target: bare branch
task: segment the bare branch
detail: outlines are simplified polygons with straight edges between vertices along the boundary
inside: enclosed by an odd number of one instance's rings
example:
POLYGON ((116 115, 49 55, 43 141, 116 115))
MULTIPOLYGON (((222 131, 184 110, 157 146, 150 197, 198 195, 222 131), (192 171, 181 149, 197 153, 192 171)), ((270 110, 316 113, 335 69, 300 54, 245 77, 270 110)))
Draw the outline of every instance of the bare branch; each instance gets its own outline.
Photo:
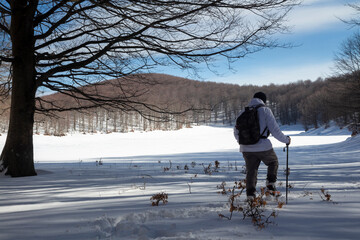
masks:
MULTIPOLYGON (((243 1, 221 0, 197 0, 193 1, 177 0, 168 1, 162 0, 147 1, 143 0, 132 0, 126 1, 104 0, 99 1, 85 0, 69 1, 65 0, 53 1, 34 1, 29 7, 36 9, 33 19, 34 41, 35 76, 36 88, 42 87, 62 94, 76 100, 77 105, 61 106, 44 98, 38 99, 40 111, 60 111, 101 106, 110 107, 117 107, 126 111, 137 111, 141 112, 152 111, 160 114, 171 111, 164 105, 160 107, 146 101, 145 96, 152 81, 148 79, 142 81, 134 88, 130 88, 127 81, 112 85, 117 95, 108 96, 99 90, 106 85, 104 81, 112 78, 116 79, 149 70, 155 66, 161 65, 165 66, 174 64, 183 69, 195 70, 199 63, 205 63, 210 69, 212 60, 218 56, 228 59, 229 64, 235 60, 268 47, 287 46, 278 43, 271 37, 276 33, 287 30, 283 23, 284 19, 290 10, 300 2, 296 0, 263 0, 257 1, 249 0, 243 1)), ((10 20, 11 8, 9 3, 5 3, 0 6, 0 16, 5 16, 0 22, 3 26, 7 26, 10 20)), ((11 43, 9 38, 0 35, 0 40, 11 50, 11 43)), ((0 59, 4 61, 12 61, 11 55, 1 54, 0 59)), ((189 107, 172 113, 181 113, 195 107, 189 107)), ((131 81, 138 81, 132 77, 131 81)))

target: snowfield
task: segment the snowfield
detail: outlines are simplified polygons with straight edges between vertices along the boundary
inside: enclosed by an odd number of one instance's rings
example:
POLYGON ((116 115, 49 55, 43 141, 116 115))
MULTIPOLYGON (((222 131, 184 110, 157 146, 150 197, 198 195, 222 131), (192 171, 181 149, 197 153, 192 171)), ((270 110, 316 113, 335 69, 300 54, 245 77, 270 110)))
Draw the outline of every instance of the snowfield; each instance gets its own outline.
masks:
MULTIPOLYGON (((234 212, 231 220, 220 218, 219 213, 229 217, 229 195, 221 195, 217 186, 226 181, 226 188, 232 188, 234 182, 245 178, 243 171, 244 162, 230 128, 220 127, 199 126, 170 132, 161 131, 83 135, 77 134, 60 137, 38 135, 34 136, 36 168, 38 173, 37 177, 15 178, 0 175, 0 240, 45 240, 156 239, 160 240, 181 239, 285 239, 359 239, 360 229, 360 136, 350 138, 350 132, 333 127, 312 130, 305 133, 297 127, 287 127, 283 130, 292 137, 289 153, 289 165, 291 172, 289 179, 291 186, 288 204, 279 209, 274 201, 270 201, 265 213, 267 217, 274 209, 278 215, 266 227, 261 230, 240 212, 234 212), (168 193, 168 203, 152 207, 150 198, 158 193, 168 193), (330 194, 330 201, 325 200, 321 190, 330 194), (219 168, 215 170, 215 160, 220 163, 219 168)), ((286 154, 283 150, 284 145, 271 138, 280 163, 278 181, 278 188, 284 195, 279 199, 284 202, 285 190, 285 173, 286 154)), ((262 163, 259 170, 258 189, 265 185, 266 169, 262 163)), ((0 136, 0 147, 4 145, 6 135, 0 136)), ((237 201, 242 202, 246 199, 242 194, 237 201)))

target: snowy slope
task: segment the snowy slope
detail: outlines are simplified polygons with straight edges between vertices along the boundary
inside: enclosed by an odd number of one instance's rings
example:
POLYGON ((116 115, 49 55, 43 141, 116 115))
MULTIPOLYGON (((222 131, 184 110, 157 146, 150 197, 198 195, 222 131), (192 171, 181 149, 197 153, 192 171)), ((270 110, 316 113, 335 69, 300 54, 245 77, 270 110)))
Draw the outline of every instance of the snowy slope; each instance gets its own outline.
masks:
MULTIPOLYGON (((289 160, 291 171, 289 178, 291 186, 288 205, 279 210, 274 204, 268 205, 266 214, 270 214, 274 208, 279 215, 266 228, 259 230, 252 224, 250 219, 243 219, 242 213, 235 213, 231 221, 218 217, 218 213, 229 216, 228 196, 218 194, 218 185, 225 181, 228 187, 233 186, 233 182, 246 177, 242 172, 243 160, 230 128, 202 127, 195 127, 172 132, 158 132, 117 134, 75 135, 63 137, 35 136, 35 155, 38 177, 16 178, 0 177, 0 240, 27 239, 83 240, 88 239, 301 239, 358 239, 360 219, 359 189, 360 185, 360 137, 349 138, 349 134, 341 135, 333 128, 334 135, 328 132, 324 135, 302 133, 296 129, 286 129, 293 139, 289 152, 289 160), (151 206, 150 196, 162 192, 168 193, 167 205, 151 206), (215 160, 220 161, 220 168, 207 175, 204 170, 211 162, 213 171, 215 160), (321 197, 321 187, 331 194, 331 201, 324 201, 321 197), (95 161, 100 161, 104 164, 100 165, 95 161)), ((283 151, 283 145, 272 138, 279 160, 279 182, 284 183, 285 178, 283 171, 285 167, 286 155, 283 151)), ((258 186, 265 186, 266 168, 260 166, 258 186)), ((3 145, 6 136, 0 136, 0 144, 3 145)), ((285 195, 284 184, 279 189, 285 195)), ((240 196, 240 201, 244 201, 244 196, 240 196)))

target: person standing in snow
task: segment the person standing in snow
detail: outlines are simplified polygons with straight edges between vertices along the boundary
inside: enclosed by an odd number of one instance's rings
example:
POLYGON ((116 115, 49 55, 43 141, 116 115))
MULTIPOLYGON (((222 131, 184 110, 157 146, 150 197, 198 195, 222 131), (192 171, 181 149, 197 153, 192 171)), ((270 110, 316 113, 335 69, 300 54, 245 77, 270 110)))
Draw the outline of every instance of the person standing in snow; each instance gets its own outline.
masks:
MULTIPOLYGON (((258 168, 262 161, 267 167, 267 172, 266 187, 271 192, 277 191, 275 185, 277 179, 278 163, 278 159, 276 154, 273 149, 271 141, 267 137, 270 133, 279 141, 289 145, 291 141, 290 137, 283 134, 278 125, 270 108, 266 107, 266 95, 262 92, 256 92, 254 95, 248 106, 253 107, 261 105, 264 106, 257 109, 260 128, 260 133, 264 133, 264 135, 257 143, 249 145, 244 145, 240 144, 240 152, 242 152, 246 165, 246 192, 248 200, 254 199, 256 190, 258 168)), ((235 126, 234 131, 234 135, 239 143, 239 134, 235 126)))

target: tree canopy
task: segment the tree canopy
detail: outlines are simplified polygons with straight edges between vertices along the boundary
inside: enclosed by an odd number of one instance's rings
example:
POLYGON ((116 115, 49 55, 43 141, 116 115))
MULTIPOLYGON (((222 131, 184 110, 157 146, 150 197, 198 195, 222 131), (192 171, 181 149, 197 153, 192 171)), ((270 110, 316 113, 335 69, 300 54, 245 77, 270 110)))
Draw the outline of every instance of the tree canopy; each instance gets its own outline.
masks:
MULTIPOLYGON (((97 105, 106 105, 126 110, 130 108, 138 110, 138 106, 151 110, 157 110, 155 106, 146 105, 137 98, 138 92, 128 92, 120 89, 125 89, 121 81, 115 82, 119 93, 110 98, 97 93, 96 86, 102 84, 104 79, 113 78, 119 79, 130 74, 149 71, 153 66, 173 64, 183 69, 194 69, 198 63, 210 64, 214 58, 225 57, 229 62, 268 47, 275 47, 279 45, 273 38, 275 34, 285 30, 284 23, 285 17, 292 7, 299 3, 298 0, 248 0, 244 1, 222 0, 177 0, 171 1, 155 0, 23 0, 6 0, 0 2, 0 61, 10 64, 9 81, 5 86, 11 88, 11 106, 8 136, 0 160, 11 176, 26 176, 36 174, 33 165, 33 150, 32 135, 35 110, 41 111, 44 104, 35 104, 35 100, 43 101, 35 95, 40 88, 55 91, 82 100, 88 100, 97 105), (90 84, 96 89, 88 93, 82 87, 90 84)), ((144 85, 153 83, 143 82, 144 85)))

